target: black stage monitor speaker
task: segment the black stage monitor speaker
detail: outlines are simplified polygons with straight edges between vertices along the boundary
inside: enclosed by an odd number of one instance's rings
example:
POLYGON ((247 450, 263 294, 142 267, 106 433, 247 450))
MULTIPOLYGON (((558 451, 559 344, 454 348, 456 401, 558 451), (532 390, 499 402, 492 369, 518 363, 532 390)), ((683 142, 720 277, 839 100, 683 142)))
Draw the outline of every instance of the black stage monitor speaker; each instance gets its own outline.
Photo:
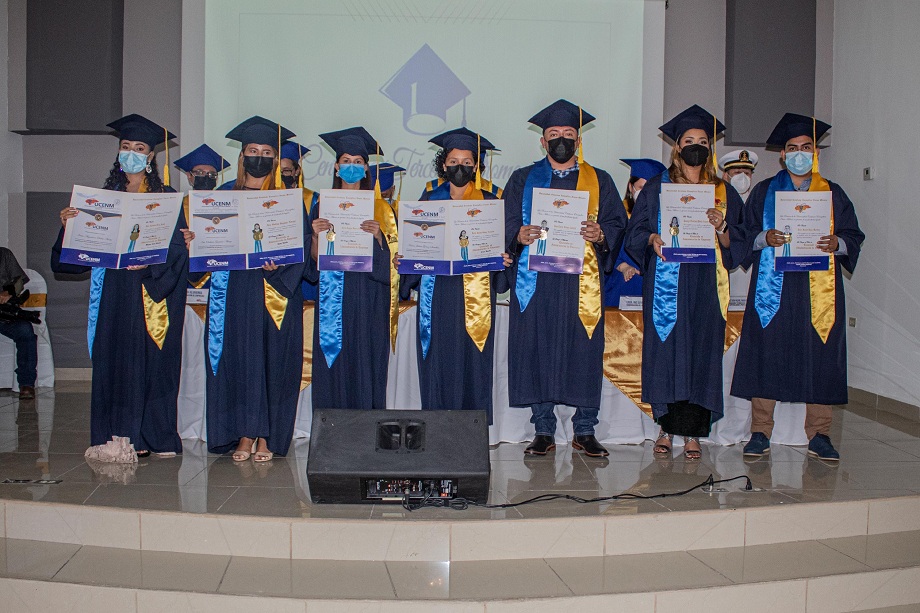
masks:
POLYGON ((488 423, 485 411, 448 410, 420 411, 319 409, 314 411, 307 470, 311 498, 314 503, 361 503, 402 502, 407 496, 416 501, 426 496, 443 499, 463 498, 483 504, 487 502, 490 478, 488 423))

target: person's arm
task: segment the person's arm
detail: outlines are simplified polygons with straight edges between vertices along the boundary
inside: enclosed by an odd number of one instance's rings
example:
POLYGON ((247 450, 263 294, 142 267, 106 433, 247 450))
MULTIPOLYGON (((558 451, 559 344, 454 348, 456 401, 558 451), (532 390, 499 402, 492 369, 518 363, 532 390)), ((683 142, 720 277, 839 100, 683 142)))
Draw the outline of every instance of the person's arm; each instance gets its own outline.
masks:
POLYGON ((525 245, 520 241, 520 234, 523 225, 522 216, 522 210, 523 192, 526 180, 526 173, 520 168, 512 174, 504 191, 505 215, 505 227, 507 250, 515 259, 519 257, 525 245))
POLYGON ((744 224, 743 216, 744 202, 731 184, 726 184, 726 194, 727 200, 723 226, 724 230, 722 234, 717 234, 722 254, 723 266, 729 270, 733 269, 745 259, 746 253, 748 247, 747 234, 744 224), (738 249, 733 249, 733 245, 737 245, 738 249))
POLYGON ((616 257, 623 243, 627 221, 626 212, 615 184, 609 174, 603 171, 597 171, 599 183, 599 199, 598 218, 597 222, 602 232, 601 240, 594 243, 600 268, 605 274, 609 274, 613 269, 616 257))
POLYGON ((12 282, 17 279, 21 278, 24 284, 30 280, 20 265, 12 251, 4 247, 0 247, 0 288, 12 282))
POLYGON ((180 284, 184 285, 188 275, 188 252, 182 230, 187 229, 184 215, 180 214, 177 220, 167 253, 167 260, 164 264, 151 265, 140 271, 144 276, 142 282, 153 302, 159 302, 175 291, 180 284))
POLYGON ((831 182, 834 214, 834 235, 838 240, 836 255, 839 262, 848 272, 853 273, 861 251, 861 246, 865 239, 865 235, 860 228, 854 206, 848 196, 839 185, 831 182))
POLYGON ((636 262, 640 264, 639 270, 644 273, 648 271, 651 258, 656 257, 663 242, 658 234, 657 220, 658 210, 658 192, 660 188, 660 178, 653 178, 648 181, 646 185, 641 191, 627 226, 624 244, 627 253, 636 262), (651 242, 656 238, 657 251, 651 242))
POLYGON ((91 267, 61 262, 62 245, 64 233, 64 228, 62 227, 59 232, 57 239, 52 247, 50 265, 52 272, 60 274, 82 274, 90 271, 91 267))

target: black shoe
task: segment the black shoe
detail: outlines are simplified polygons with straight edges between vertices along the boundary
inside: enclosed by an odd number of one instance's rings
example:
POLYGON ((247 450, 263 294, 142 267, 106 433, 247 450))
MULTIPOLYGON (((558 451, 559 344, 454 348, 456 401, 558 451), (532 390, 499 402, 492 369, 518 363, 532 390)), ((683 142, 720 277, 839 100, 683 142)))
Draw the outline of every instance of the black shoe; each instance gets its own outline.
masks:
POLYGON ((609 455, 609 452, 599 443, 594 435, 576 435, 573 440, 573 448, 577 450, 582 451, 589 457, 605 457, 609 455))
POLYGON ((525 449, 524 453, 530 455, 545 455, 550 451, 555 450, 556 446, 554 436, 546 435, 536 435, 532 443, 525 449))

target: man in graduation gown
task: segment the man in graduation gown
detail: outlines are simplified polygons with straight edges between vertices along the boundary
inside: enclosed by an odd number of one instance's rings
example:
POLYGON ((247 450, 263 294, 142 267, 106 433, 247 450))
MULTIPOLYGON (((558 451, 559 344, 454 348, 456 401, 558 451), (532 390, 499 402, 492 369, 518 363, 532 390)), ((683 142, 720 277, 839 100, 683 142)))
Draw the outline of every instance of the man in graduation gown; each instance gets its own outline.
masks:
MULTIPOLYGON (((183 451, 177 431, 177 403, 181 366, 181 346, 184 321, 188 256, 181 230, 186 227, 184 216, 179 214, 165 263, 130 269, 93 269, 60 261, 64 231, 63 227, 52 250, 51 265, 53 273, 82 274, 92 270, 88 340, 93 369, 91 405, 91 445, 103 445, 114 436, 129 437, 136 451, 171 455, 183 451), (166 303, 166 318, 146 317, 147 308, 166 303), (153 339, 160 325, 166 327, 161 346, 153 339)), ((150 151, 174 136, 146 118, 132 114, 109 124, 118 134, 121 143, 145 143, 150 151)), ((155 169, 148 165, 140 189, 146 191, 151 182, 159 179, 155 169)), ((175 192, 168 184, 161 187, 162 192, 175 192)))
MULTIPOLYGON (((215 271, 211 276, 206 334, 206 384, 208 447, 212 453, 225 453, 235 449, 233 460, 243 461, 249 458, 255 440, 255 462, 270 461, 274 454, 286 455, 292 439, 301 379, 303 333, 301 287, 304 263, 280 266, 268 265, 252 270, 215 271)), ((227 138, 242 142, 239 178, 221 185, 220 190, 247 189, 284 189, 277 176, 278 141, 294 137, 293 133, 272 121, 256 116, 245 121, 228 133, 227 138)), ((308 231, 304 209, 304 233, 308 231)))
POLYGON ((504 190, 508 251, 516 261, 510 270, 511 302, 509 333, 509 397, 511 406, 530 406, 536 436, 524 453, 542 456, 555 448, 555 404, 575 406, 573 447, 591 456, 605 457, 608 453, 594 436, 601 396, 604 331, 602 288, 620 247, 626 222, 626 214, 615 185, 608 173, 585 164, 581 154, 581 127, 596 118, 570 102, 560 99, 528 120, 543 130, 541 141, 548 157, 512 173, 504 190), (585 242, 585 268, 581 275, 529 271, 527 258, 540 234, 540 229, 530 217, 533 189, 546 188, 589 191, 594 202, 589 203, 589 219, 582 223, 581 234, 585 242))
POLYGON ((808 454, 826 460, 838 460, 839 456, 828 436, 832 418, 831 405, 847 403, 847 367, 843 270, 853 273, 865 235, 859 227, 853 204, 840 186, 821 177, 818 171, 816 142, 830 129, 830 125, 806 116, 786 113, 769 138, 766 145, 783 149, 780 156, 785 168, 772 178, 760 182, 751 193, 745 218, 749 238, 753 238, 753 268, 731 393, 752 402, 752 437, 743 450, 746 456, 760 456, 769 451, 775 401, 806 403, 805 431, 809 439, 808 454), (775 192, 794 191, 830 191, 832 200, 831 233, 818 241, 818 248, 829 255, 829 270, 809 272, 778 272, 774 270, 774 248, 784 246, 784 233, 775 228, 775 192))

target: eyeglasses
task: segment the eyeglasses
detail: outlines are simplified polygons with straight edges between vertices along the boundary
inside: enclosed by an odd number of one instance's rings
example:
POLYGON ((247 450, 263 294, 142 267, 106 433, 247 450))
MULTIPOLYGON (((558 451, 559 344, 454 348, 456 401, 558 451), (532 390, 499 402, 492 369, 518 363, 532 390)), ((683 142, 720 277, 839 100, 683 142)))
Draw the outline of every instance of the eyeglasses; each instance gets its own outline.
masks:
POLYGON ((213 179, 218 177, 218 172, 208 172, 198 170, 200 171, 192 171, 191 174, 195 177, 205 177, 213 179))

